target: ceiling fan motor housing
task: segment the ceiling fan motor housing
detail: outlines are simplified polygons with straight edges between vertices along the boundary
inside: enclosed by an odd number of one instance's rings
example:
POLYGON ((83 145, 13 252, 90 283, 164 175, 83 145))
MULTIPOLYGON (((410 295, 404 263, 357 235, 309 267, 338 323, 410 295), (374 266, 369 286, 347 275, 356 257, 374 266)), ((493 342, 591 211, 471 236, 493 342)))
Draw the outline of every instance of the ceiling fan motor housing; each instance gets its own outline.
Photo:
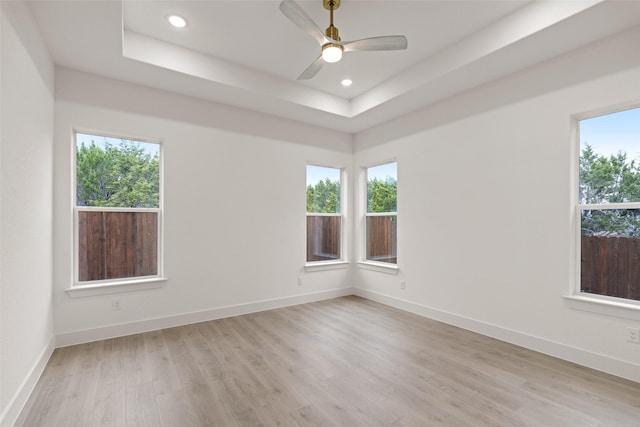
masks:
POLYGON ((338 41, 340 41, 339 32, 338 28, 332 25, 330 25, 325 31, 326 36, 331 39, 338 41))

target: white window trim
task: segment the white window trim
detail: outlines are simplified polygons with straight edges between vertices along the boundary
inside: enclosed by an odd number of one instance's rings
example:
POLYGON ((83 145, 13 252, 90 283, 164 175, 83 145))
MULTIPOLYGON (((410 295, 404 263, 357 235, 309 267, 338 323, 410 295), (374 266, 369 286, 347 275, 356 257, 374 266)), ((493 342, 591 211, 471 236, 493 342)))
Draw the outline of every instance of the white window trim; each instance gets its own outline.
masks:
POLYGON ((338 260, 327 260, 323 261, 306 262, 304 266, 305 271, 309 272, 329 270, 340 269, 348 268, 351 263, 350 261, 338 260))
POLYGON ((640 305, 634 301, 624 299, 593 294, 580 293, 576 294, 564 295, 563 297, 570 308, 605 315, 636 321, 640 321, 640 305))
POLYGON ((595 204, 589 205, 582 204, 578 201, 579 169, 580 147, 579 124, 580 120, 587 119, 640 107, 638 103, 623 104, 607 109, 600 109, 586 113, 574 115, 571 120, 571 132, 573 140, 571 154, 571 188, 570 195, 575 214, 573 224, 574 235, 572 248, 575 255, 570 277, 571 286, 570 293, 562 296, 569 308, 636 321, 640 321, 640 301, 588 293, 581 291, 581 211, 586 210, 634 209, 640 209, 640 202, 628 203, 595 204))
POLYGON ((164 273, 164 246, 163 242, 164 230, 164 196, 164 144, 159 140, 133 136, 124 136, 100 131, 75 128, 72 133, 71 156, 72 173, 71 180, 72 193, 71 202, 72 207, 73 235, 71 249, 72 253, 71 257, 72 281, 71 286, 65 290, 68 296, 74 298, 144 290, 164 287, 168 279, 164 273), (80 206, 76 206, 77 196, 76 170, 77 152, 77 133, 140 142, 158 144, 160 161, 159 168, 160 173, 159 192, 159 208, 123 208, 80 206), (79 281, 79 256, 78 249, 79 245, 78 216, 79 211, 126 212, 158 212, 158 232, 157 262, 158 274, 151 276, 88 281, 79 281))
POLYGON ((393 212, 381 212, 371 213, 367 212, 367 204, 368 178, 367 169, 370 168, 390 163, 398 163, 397 158, 393 158, 360 167, 359 185, 360 187, 358 192, 359 198, 359 203, 358 210, 361 214, 359 230, 360 230, 360 236, 358 239, 358 251, 359 255, 356 263, 359 268, 389 274, 398 274, 399 268, 399 263, 394 264, 374 261, 366 258, 366 235, 366 218, 369 216, 398 216, 397 211, 393 212))
POLYGON ((134 280, 124 280, 94 281, 98 283, 91 282, 91 284, 75 285, 69 288, 65 289, 65 291, 69 297, 74 298, 113 294, 136 291, 161 288, 165 286, 168 278, 159 276, 147 276, 134 280))
MULTIPOLYGON (((340 213, 306 213, 306 217, 311 216, 336 216, 341 217, 340 232, 340 258, 327 260, 313 261, 306 261, 304 265, 305 271, 309 272, 327 270, 346 268, 350 263, 346 255, 348 249, 346 235, 347 237, 346 228, 348 223, 347 212, 347 203, 348 199, 347 184, 347 171, 345 167, 335 166, 320 163, 308 162, 305 166, 315 166, 327 168, 336 169, 340 171, 340 213)), ((308 242, 305 241, 305 250, 308 242)))
POLYGON ((386 263, 369 260, 365 260, 361 261, 358 261, 357 264, 359 268, 367 270, 375 271, 388 274, 398 274, 399 268, 397 264, 386 263))
POLYGON ((379 212, 365 213, 365 217, 385 216, 396 216, 398 215, 397 211, 392 211, 394 212, 379 212))

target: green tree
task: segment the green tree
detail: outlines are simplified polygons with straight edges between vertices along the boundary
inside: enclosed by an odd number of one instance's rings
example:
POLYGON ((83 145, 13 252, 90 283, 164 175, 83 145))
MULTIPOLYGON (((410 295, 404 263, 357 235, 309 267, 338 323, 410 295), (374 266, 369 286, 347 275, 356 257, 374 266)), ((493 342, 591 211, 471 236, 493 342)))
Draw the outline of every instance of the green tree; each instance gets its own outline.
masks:
POLYGON ((391 177, 388 177, 384 180, 375 178, 368 181, 367 192, 367 212, 371 213, 382 212, 397 212, 397 180, 391 177))
POLYGON ((115 146, 107 141, 100 146, 93 142, 88 146, 83 143, 77 148, 76 159, 76 177, 77 189, 76 202, 78 206, 159 208, 159 156, 149 154, 135 142, 122 140, 119 145, 115 146))
POLYGON ((327 179, 318 181, 314 186, 310 185, 307 186, 307 213, 340 213, 340 181, 333 181, 328 178, 327 179))
MULTIPOLYGON (((579 196, 581 204, 595 204, 622 203, 640 201, 640 170, 635 161, 629 161, 625 152, 607 157, 594 152, 591 146, 587 144, 581 152, 579 167, 580 178, 579 187, 579 196)), ((582 235, 622 235, 640 237, 640 211, 624 209, 608 209, 604 210, 582 210, 582 235)))

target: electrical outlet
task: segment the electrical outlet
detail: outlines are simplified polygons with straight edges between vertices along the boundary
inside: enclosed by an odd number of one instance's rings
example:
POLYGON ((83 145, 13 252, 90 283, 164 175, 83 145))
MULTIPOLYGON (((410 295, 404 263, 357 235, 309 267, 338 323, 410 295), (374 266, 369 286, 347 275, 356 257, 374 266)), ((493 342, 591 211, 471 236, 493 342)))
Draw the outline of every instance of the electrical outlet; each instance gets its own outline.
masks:
POLYGON ((121 308, 120 300, 118 299, 113 299, 112 302, 112 309, 113 311, 120 310, 121 308))
POLYGON ((400 289, 403 290, 405 289, 405 286, 406 284, 404 280, 402 281, 400 281, 400 289))
POLYGON ((636 343, 640 343, 640 329, 638 328, 631 327, 627 327, 627 341, 629 342, 636 343))
POLYGON ((303 279, 302 277, 298 277, 298 281, 297 282, 298 286, 302 286, 303 284, 303 279))

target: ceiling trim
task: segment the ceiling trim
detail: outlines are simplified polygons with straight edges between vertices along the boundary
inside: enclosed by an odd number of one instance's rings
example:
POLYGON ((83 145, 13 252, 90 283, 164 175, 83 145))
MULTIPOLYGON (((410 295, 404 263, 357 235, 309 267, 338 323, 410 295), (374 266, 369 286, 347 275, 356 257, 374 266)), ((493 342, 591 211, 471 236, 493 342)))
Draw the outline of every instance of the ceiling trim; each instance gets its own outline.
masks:
POLYGON ((436 53, 384 83, 357 97, 351 102, 351 116, 356 116, 381 105, 399 96, 426 85, 449 73, 463 68, 482 58, 485 58, 505 48, 546 29, 570 17, 579 14, 605 0, 589 0, 573 2, 535 2, 529 3, 494 24, 479 31, 451 45, 445 47, 436 53))
MULTIPOLYGON (((472 35, 444 48, 422 61, 352 100, 347 99, 304 86, 205 54, 153 38, 124 28, 124 18, 122 30, 122 53, 124 57, 208 81, 220 85, 259 95, 268 99, 278 100, 348 119, 353 119, 419 89, 433 84, 447 74, 473 69, 471 64, 496 53, 604 1, 600 0, 586 0, 567 2, 531 2, 492 25, 481 30, 472 35)), ((470 81, 475 77, 470 75, 470 81)))
POLYGON ((182 47, 127 30, 123 28, 122 41, 122 53, 124 57, 216 83, 288 102, 345 117, 352 117, 349 101, 340 97, 285 81, 284 79, 269 75, 182 47))

